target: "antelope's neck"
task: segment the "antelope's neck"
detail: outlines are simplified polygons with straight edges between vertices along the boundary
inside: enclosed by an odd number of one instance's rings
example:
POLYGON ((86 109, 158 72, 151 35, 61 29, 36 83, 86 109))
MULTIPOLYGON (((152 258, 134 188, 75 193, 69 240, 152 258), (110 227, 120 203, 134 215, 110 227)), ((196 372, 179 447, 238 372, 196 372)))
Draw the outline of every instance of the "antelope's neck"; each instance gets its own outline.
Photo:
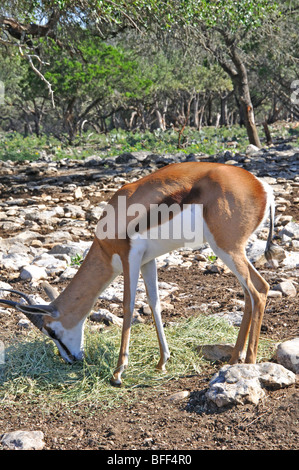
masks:
POLYGON ((72 280, 62 293, 57 298, 53 303, 60 313, 60 320, 64 327, 68 329, 72 328, 85 318, 89 313, 100 294, 116 275, 111 264, 111 259, 103 250, 96 237, 83 263, 72 280))

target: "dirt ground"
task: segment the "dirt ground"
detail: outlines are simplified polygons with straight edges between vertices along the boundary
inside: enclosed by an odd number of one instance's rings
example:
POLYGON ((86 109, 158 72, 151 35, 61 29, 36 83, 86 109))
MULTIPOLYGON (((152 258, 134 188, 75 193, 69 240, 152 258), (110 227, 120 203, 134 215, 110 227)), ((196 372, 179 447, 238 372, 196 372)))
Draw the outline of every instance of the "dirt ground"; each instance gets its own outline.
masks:
MULTIPOLYGON (((268 390, 265 398, 256 405, 235 406, 219 410, 215 407, 206 408, 204 396, 210 379, 222 364, 215 363, 198 375, 188 376, 166 383, 163 391, 158 393, 150 389, 141 389, 138 400, 131 405, 122 405, 113 410, 102 412, 99 404, 72 409, 58 402, 56 408, 48 413, 37 409, 33 403, 22 401, 19 406, 13 407, 0 406, 0 424, 1 434, 8 431, 19 429, 42 430, 45 436, 45 449, 70 450, 178 450, 186 451, 197 450, 294 450, 298 448, 299 440, 298 431, 299 405, 298 384, 276 391, 268 390), (169 397, 179 391, 189 391, 189 396, 177 402, 169 401, 169 397)), ((187 315, 189 303, 194 297, 205 302, 216 300, 220 303, 222 310, 232 302, 230 288, 236 289, 241 299, 242 292, 233 276, 229 274, 202 274, 194 266, 188 271, 181 272, 177 267, 169 271, 161 269, 159 275, 160 280, 171 281, 174 275, 181 291, 191 294, 176 304, 175 313, 168 315, 162 314, 165 324, 187 315), (198 297, 198 285, 203 287, 198 297)), ((298 335, 298 299, 270 299, 263 323, 262 332, 263 337, 270 337, 278 341, 286 340, 298 335)), ((13 327, 18 330, 16 319, 9 322, 9 335, 13 327)), ((1 329, 1 338, 5 330, 3 325, 1 329)))
MULTIPOLYGON (((294 450, 298 448, 299 438, 298 432, 299 406, 298 383, 285 389, 267 391, 266 397, 256 405, 245 405, 222 409, 206 406, 204 395, 211 377, 222 364, 212 363, 200 375, 196 374, 168 382, 162 392, 144 388, 140 390, 137 401, 129 405, 119 405, 116 410, 102 411, 99 403, 72 408, 60 403, 55 408, 48 411, 37 409, 34 403, 23 401, 13 407, 0 403, 0 433, 21 429, 40 430, 44 433, 46 450, 149 450, 153 451, 234 450, 294 450), (169 401, 169 397, 178 391, 188 391, 190 395, 178 401, 169 401)), ((176 302, 174 311, 163 312, 163 319, 167 328, 167 323, 189 315, 192 310, 186 308, 195 301, 208 303, 216 300, 219 304, 218 311, 225 310, 231 303, 232 296, 242 299, 242 291, 234 275, 206 273, 192 266, 187 270, 178 267, 170 269, 159 269, 159 279, 170 283, 174 279, 180 288, 180 292, 188 295, 176 302)), ((298 336, 298 298, 269 298, 262 328, 262 336, 280 342, 298 336)), ((0 333, 2 341, 14 331, 17 332, 17 318, 1 319, 0 333)), ((287 213, 298 214, 297 205, 292 201, 287 213)), ((16 282, 14 287, 29 291, 29 286, 16 282)), ((269 269, 263 275, 271 283, 271 270, 269 269)), ((0 279, 5 280, 1 274, 0 279)))

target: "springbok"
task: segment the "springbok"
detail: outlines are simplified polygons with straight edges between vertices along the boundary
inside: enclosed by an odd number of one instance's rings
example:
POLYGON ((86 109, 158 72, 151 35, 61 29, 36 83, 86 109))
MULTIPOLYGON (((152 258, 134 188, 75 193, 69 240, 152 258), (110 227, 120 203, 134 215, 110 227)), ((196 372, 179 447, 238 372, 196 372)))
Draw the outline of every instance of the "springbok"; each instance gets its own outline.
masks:
POLYGON ((31 305, 27 296, 17 292, 25 298, 27 303, 1 299, 1 302, 24 313, 38 329, 54 340, 63 359, 70 363, 83 358, 84 323, 99 296, 118 274, 123 273, 124 281, 123 308, 123 326, 118 363, 111 380, 112 385, 120 386, 122 374, 128 364, 130 331, 138 279, 141 272, 145 284, 148 301, 154 320, 160 348, 160 358, 156 368, 163 371, 170 355, 161 318, 157 278, 156 257, 188 244, 190 240, 184 233, 176 237, 173 230, 167 237, 161 236, 162 230, 167 224, 174 225, 179 216, 188 215, 181 224, 189 223, 188 217, 202 229, 202 242, 208 242, 214 252, 237 277, 243 289, 245 298, 245 309, 237 340, 230 360, 231 364, 244 360, 248 363, 255 363, 261 326, 269 285, 259 274, 246 257, 245 249, 248 239, 266 218, 270 215, 270 227, 265 252, 266 259, 270 261, 276 248, 272 241, 275 205, 272 192, 269 186, 244 169, 220 163, 187 162, 170 164, 139 180, 125 185, 112 196, 97 225, 95 236, 89 251, 77 273, 60 295, 51 293, 51 303, 44 305, 31 305), (162 207, 179 209, 178 213, 163 210, 152 222, 151 209, 162 207), (130 236, 128 228, 133 224, 135 229, 130 236), (249 333, 249 339, 245 358, 246 341, 249 333), (201 207, 202 211, 194 211, 195 207, 201 207), (139 214, 136 218, 136 207, 139 214))

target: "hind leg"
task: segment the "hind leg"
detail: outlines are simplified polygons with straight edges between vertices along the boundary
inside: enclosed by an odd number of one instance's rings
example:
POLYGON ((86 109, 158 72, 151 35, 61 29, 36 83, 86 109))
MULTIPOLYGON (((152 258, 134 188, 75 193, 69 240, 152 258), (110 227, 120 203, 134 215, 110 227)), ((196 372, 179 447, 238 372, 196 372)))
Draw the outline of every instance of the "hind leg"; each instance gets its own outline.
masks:
POLYGON ((243 317, 239 332, 235 346, 230 360, 230 364, 234 364, 239 362, 244 362, 245 358, 246 350, 245 352, 246 346, 246 342, 249 332, 251 323, 252 311, 252 304, 251 299, 249 293, 246 288, 242 285, 245 299, 245 305, 243 317))
POLYGON ((256 358, 261 327, 268 293, 269 289, 269 285, 265 280, 255 269, 251 264, 249 264, 250 276, 255 289, 252 291, 258 294, 253 295, 253 310, 247 352, 245 360, 246 363, 256 363, 256 358))
POLYGON ((245 293, 245 310, 236 344, 230 362, 233 363, 237 362, 245 352, 247 338, 249 333, 249 338, 245 362, 248 363, 255 363, 260 332, 269 286, 267 282, 262 278, 249 261, 246 256, 244 247, 238 247, 235 252, 226 252, 218 247, 211 238, 211 246, 216 255, 220 257, 223 261, 236 276, 241 284, 245 293))
POLYGON ((245 254, 230 255, 232 263, 230 267, 245 289, 245 310, 238 337, 232 357, 231 362, 236 362, 245 350, 247 337, 249 333, 249 337, 245 362, 248 363, 256 363, 256 358, 261 326, 269 287, 268 283, 263 279, 247 259, 245 254))

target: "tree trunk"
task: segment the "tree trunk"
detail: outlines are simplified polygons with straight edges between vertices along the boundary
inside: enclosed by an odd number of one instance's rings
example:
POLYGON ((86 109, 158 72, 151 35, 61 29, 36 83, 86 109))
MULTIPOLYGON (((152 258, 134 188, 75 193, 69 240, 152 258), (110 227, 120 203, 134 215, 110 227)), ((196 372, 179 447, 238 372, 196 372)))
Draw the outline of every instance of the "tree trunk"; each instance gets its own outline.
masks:
POLYGON ((137 112, 135 109, 131 114, 128 129, 129 127, 130 132, 132 130, 134 126, 134 122, 136 121, 137 116, 137 112))
POLYGON ((221 112, 220 125, 223 126, 227 126, 228 120, 227 100, 227 98, 228 94, 224 96, 221 96, 221 112))
POLYGON ((210 126, 212 125, 212 97, 210 96, 208 100, 207 117, 207 125, 210 126))
POLYGON ((206 104, 204 103, 201 107, 199 113, 199 121, 198 130, 201 130, 203 125, 203 120, 205 109, 206 104))
POLYGON ((271 135, 268 125, 268 124, 266 119, 263 123, 263 125, 266 137, 266 141, 267 145, 272 145, 273 142, 272 141, 271 135))
POLYGON ((42 118, 43 113, 44 101, 38 106, 34 99, 33 103, 34 105, 33 120, 34 118, 35 133, 38 138, 40 135, 40 129, 42 118))
POLYGON ((241 106, 244 116, 245 124, 249 141, 249 143, 261 148, 261 145, 256 125, 255 123, 254 112, 250 94, 250 90, 248 80, 247 71, 245 65, 243 61, 237 52, 235 48, 232 48, 232 53, 231 57, 236 68, 236 73, 234 73, 232 78, 241 106))
POLYGON ((261 148, 261 145, 256 125, 255 123, 254 114, 253 108, 251 102, 250 103, 246 101, 242 103, 245 113, 245 124, 246 126, 249 143, 261 148))
POLYGON ((66 110, 64 114, 64 126, 68 134, 69 145, 70 144, 72 144, 76 133, 77 123, 75 119, 74 112, 74 107, 76 99, 76 97, 72 97, 69 101, 67 105, 66 110))
POLYGON ((193 123, 195 128, 198 129, 199 129, 199 94, 196 94, 194 100, 194 118, 193 116, 194 123, 193 123))
POLYGON ((24 125, 24 136, 27 137, 27 136, 32 134, 32 129, 30 124, 28 120, 26 118, 24 125))
POLYGON ((261 145, 255 122, 253 107, 250 94, 250 88, 249 86, 247 72, 245 64, 237 49, 235 42, 226 31, 222 30, 220 32, 222 35, 227 47, 227 52, 232 62, 229 62, 220 57, 216 49, 210 49, 214 54, 219 64, 223 69, 231 78, 234 86, 234 90, 237 96, 244 114, 244 119, 248 137, 250 143, 260 148, 261 145))
POLYGON ((233 94, 233 91, 230 91, 230 92, 220 95, 221 103, 221 114, 220 125, 223 126, 227 126, 228 124, 228 101, 229 97, 233 94))
POLYGON ((277 98, 276 94, 273 94, 272 103, 272 109, 273 110, 269 111, 269 115, 267 121, 268 124, 271 124, 275 122, 278 118, 279 114, 283 108, 283 105, 278 106, 277 102, 277 98))
POLYGON ((166 129, 166 116, 168 105, 168 99, 167 97, 164 103, 162 113, 159 109, 159 104, 160 103, 156 102, 156 110, 155 108, 156 115, 157 127, 163 131, 167 130, 166 129))
POLYGON ((219 126, 220 121, 221 117, 221 113, 217 113, 216 117, 215 128, 217 129, 219 126))

